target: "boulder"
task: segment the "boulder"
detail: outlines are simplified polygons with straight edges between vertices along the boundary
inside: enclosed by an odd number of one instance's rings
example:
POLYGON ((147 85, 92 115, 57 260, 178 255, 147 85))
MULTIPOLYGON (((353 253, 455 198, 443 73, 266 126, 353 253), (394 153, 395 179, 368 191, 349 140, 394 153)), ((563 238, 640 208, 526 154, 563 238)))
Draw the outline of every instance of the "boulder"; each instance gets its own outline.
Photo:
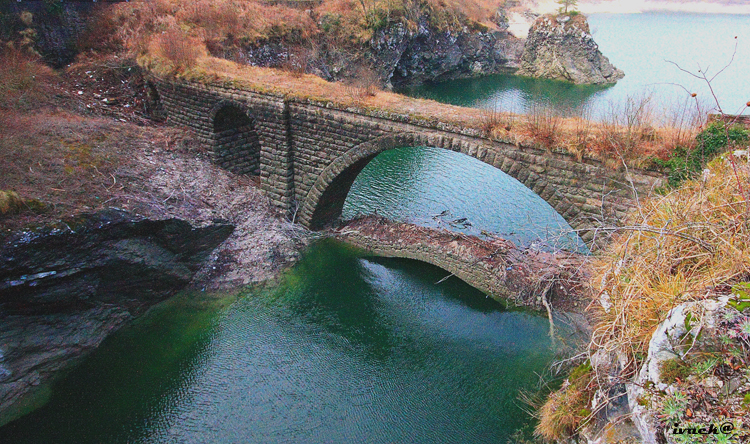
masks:
POLYGON ((587 20, 581 15, 569 16, 565 15, 555 16, 546 15, 537 19, 530 29, 521 58, 519 75, 568 81, 578 84, 612 84, 624 77, 624 73, 612 65, 600 51, 590 32, 587 20))

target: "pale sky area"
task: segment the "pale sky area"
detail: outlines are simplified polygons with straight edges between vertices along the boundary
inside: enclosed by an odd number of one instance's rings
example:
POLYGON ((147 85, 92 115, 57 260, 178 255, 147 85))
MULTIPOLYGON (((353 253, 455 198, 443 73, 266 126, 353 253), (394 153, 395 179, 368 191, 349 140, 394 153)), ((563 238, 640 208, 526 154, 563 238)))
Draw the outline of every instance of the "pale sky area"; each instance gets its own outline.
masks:
MULTIPOLYGON (((618 13, 635 13, 651 11, 671 11, 713 13, 750 14, 750 0, 713 0, 701 1, 679 0, 579 0, 579 9, 585 13, 601 13, 605 12, 618 13)), ((555 0, 530 0, 529 3, 536 3, 537 7, 533 9, 539 12, 554 12, 559 6, 555 0)))
MULTIPOLYGON (((598 13, 637 13, 657 11, 734 14, 750 14, 750 0, 708 0, 704 1, 682 0, 579 0, 577 8, 585 14, 598 13)), ((543 14, 556 12, 560 6, 556 0, 524 0, 522 3, 523 7, 509 12, 509 18, 510 26, 509 31, 517 37, 525 38, 534 19, 523 13, 523 9, 543 14)))

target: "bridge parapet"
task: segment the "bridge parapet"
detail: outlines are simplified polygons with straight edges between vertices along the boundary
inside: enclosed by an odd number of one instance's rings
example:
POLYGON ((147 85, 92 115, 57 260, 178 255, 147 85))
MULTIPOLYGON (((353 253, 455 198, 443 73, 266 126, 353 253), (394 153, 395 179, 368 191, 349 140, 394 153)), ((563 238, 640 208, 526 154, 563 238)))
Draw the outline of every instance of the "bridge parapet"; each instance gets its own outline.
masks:
MULTIPOLYGON (((217 162, 228 169, 240 172, 250 170, 248 156, 257 156, 261 187, 266 192, 272 203, 308 227, 319 228, 329 225, 339 217, 346 196, 355 178, 368 162, 383 151, 404 146, 429 146, 463 153, 501 170, 525 185, 549 203, 591 246, 597 224, 617 225, 638 200, 663 183, 663 177, 656 173, 637 170, 617 171, 591 159, 578 160, 575 156, 488 138, 476 128, 410 114, 408 108, 401 112, 341 107, 332 103, 246 90, 230 86, 154 80, 158 93, 171 122, 193 129, 202 143, 217 156, 217 162), (217 133, 216 118, 227 106, 242 110, 252 123, 252 130, 229 128, 217 133)), ((455 113, 456 107, 435 104, 437 108, 447 106, 455 113)))

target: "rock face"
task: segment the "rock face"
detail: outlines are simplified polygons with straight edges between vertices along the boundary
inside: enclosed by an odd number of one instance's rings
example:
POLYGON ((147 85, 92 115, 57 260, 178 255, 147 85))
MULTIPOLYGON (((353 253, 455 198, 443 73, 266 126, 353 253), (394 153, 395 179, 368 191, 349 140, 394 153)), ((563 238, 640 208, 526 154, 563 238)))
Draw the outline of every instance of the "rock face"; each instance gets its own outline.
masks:
POLYGON ((415 32, 409 32, 401 26, 379 31, 370 42, 373 65, 379 67, 379 75, 389 84, 395 87, 411 86, 433 81, 442 81, 463 78, 477 77, 491 74, 515 71, 522 49, 522 41, 503 31, 483 32, 479 31, 471 32, 467 30, 457 33, 435 31, 423 20, 415 32))
POLYGON ((612 65, 609 61, 599 50, 598 46, 591 35, 587 21, 583 16, 547 16, 539 17, 532 27, 525 44, 518 74, 525 76, 569 81, 578 84, 608 84, 615 83, 624 77, 624 73, 612 65))
POLYGON ((22 31, 29 29, 33 30, 31 37, 34 42, 34 46, 44 58, 46 62, 58 68, 72 62, 78 52, 77 41, 85 31, 87 18, 97 5, 93 2, 9 2, 2 2, 2 8, 7 8, 6 11, 0 11, 0 40, 15 40, 22 31), (25 11, 30 12, 28 23, 23 22, 20 14, 25 11))
POLYGON ((276 67, 288 65, 290 58, 296 64, 304 65, 304 70, 330 81, 368 82, 395 88, 418 85, 425 82, 477 77, 491 74, 513 72, 518 69, 524 41, 503 30, 465 29, 459 32, 439 30, 430 25, 428 17, 424 16, 417 21, 416 29, 412 29, 401 23, 394 23, 387 27, 379 30, 362 47, 346 48, 326 40, 326 35, 317 43, 321 50, 310 53, 298 48, 292 48, 280 42, 269 42, 239 49, 212 51, 213 55, 257 66, 276 67))
POLYGON ((117 210, 109 210, 95 214, 83 216, 34 233, 27 232, 5 240, 0 247, 0 426, 23 413, 36 388, 99 344, 109 334, 125 324, 128 320, 187 285, 213 249, 231 234, 233 226, 217 222, 202 228, 193 228, 189 223, 175 219, 153 221, 136 217, 117 210))
POLYGON ((732 424, 724 438, 732 437, 725 442, 750 442, 750 433, 744 420, 745 396, 750 390, 750 382, 741 363, 747 356, 744 345, 747 338, 740 328, 750 319, 750 309, 733 303, 748 301, 747 297, 739 294, 720 296, 681 304, 670 310, 651 336, 646 357, 637 373, 630 379, 624 380, 621 373, 630 365, 623 349, 611 352, 601 349, 591 357, 591 364, 598 376, 607 378, 607 383, 598 390, 591 405, 591 410, 598 409, 599 413, 579 434, 578 443, 601 444, 620 442, 637 442, 645 444, 674 444, 699 441, 687 439, 684 432, 673 433, 672 423, 686 429, 691 425, 732 424), (712 365, 701 370, 699 364, 707 362, 712 365), (675 365, 681 365, 683 370, 676 374, 675 365), (673 364, 666 367, 670 360, 673 364))

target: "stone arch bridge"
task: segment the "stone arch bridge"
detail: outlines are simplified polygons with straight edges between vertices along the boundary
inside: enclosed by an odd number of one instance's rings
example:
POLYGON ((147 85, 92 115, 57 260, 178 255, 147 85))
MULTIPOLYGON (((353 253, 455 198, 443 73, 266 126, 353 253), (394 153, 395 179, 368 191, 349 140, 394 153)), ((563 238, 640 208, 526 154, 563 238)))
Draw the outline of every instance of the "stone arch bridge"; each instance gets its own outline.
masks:
POLYGON ((408 112, 400 113, 341 108, 330 104, 228 87, 158 80, 152 82, 171 123, 191 128, 210 151, 219 165, 236 173, 259 175, 261 188, 276 206, 295 216, 298 222, 312 229, 320 229, 330 224, 340 216, 345 198, 356 176, 378 154, 389 149, 406 146, 429 146, 463 153, 501 170, 519 181, 546 201, 590 244, 600 223, 616 224, 638 200, 664 181, 658 173, 635 170, 616 171, 592 160, 580 161, 573 156, 489 139, 478 130, 458 127, 454 124, 410 116, 408 112))

